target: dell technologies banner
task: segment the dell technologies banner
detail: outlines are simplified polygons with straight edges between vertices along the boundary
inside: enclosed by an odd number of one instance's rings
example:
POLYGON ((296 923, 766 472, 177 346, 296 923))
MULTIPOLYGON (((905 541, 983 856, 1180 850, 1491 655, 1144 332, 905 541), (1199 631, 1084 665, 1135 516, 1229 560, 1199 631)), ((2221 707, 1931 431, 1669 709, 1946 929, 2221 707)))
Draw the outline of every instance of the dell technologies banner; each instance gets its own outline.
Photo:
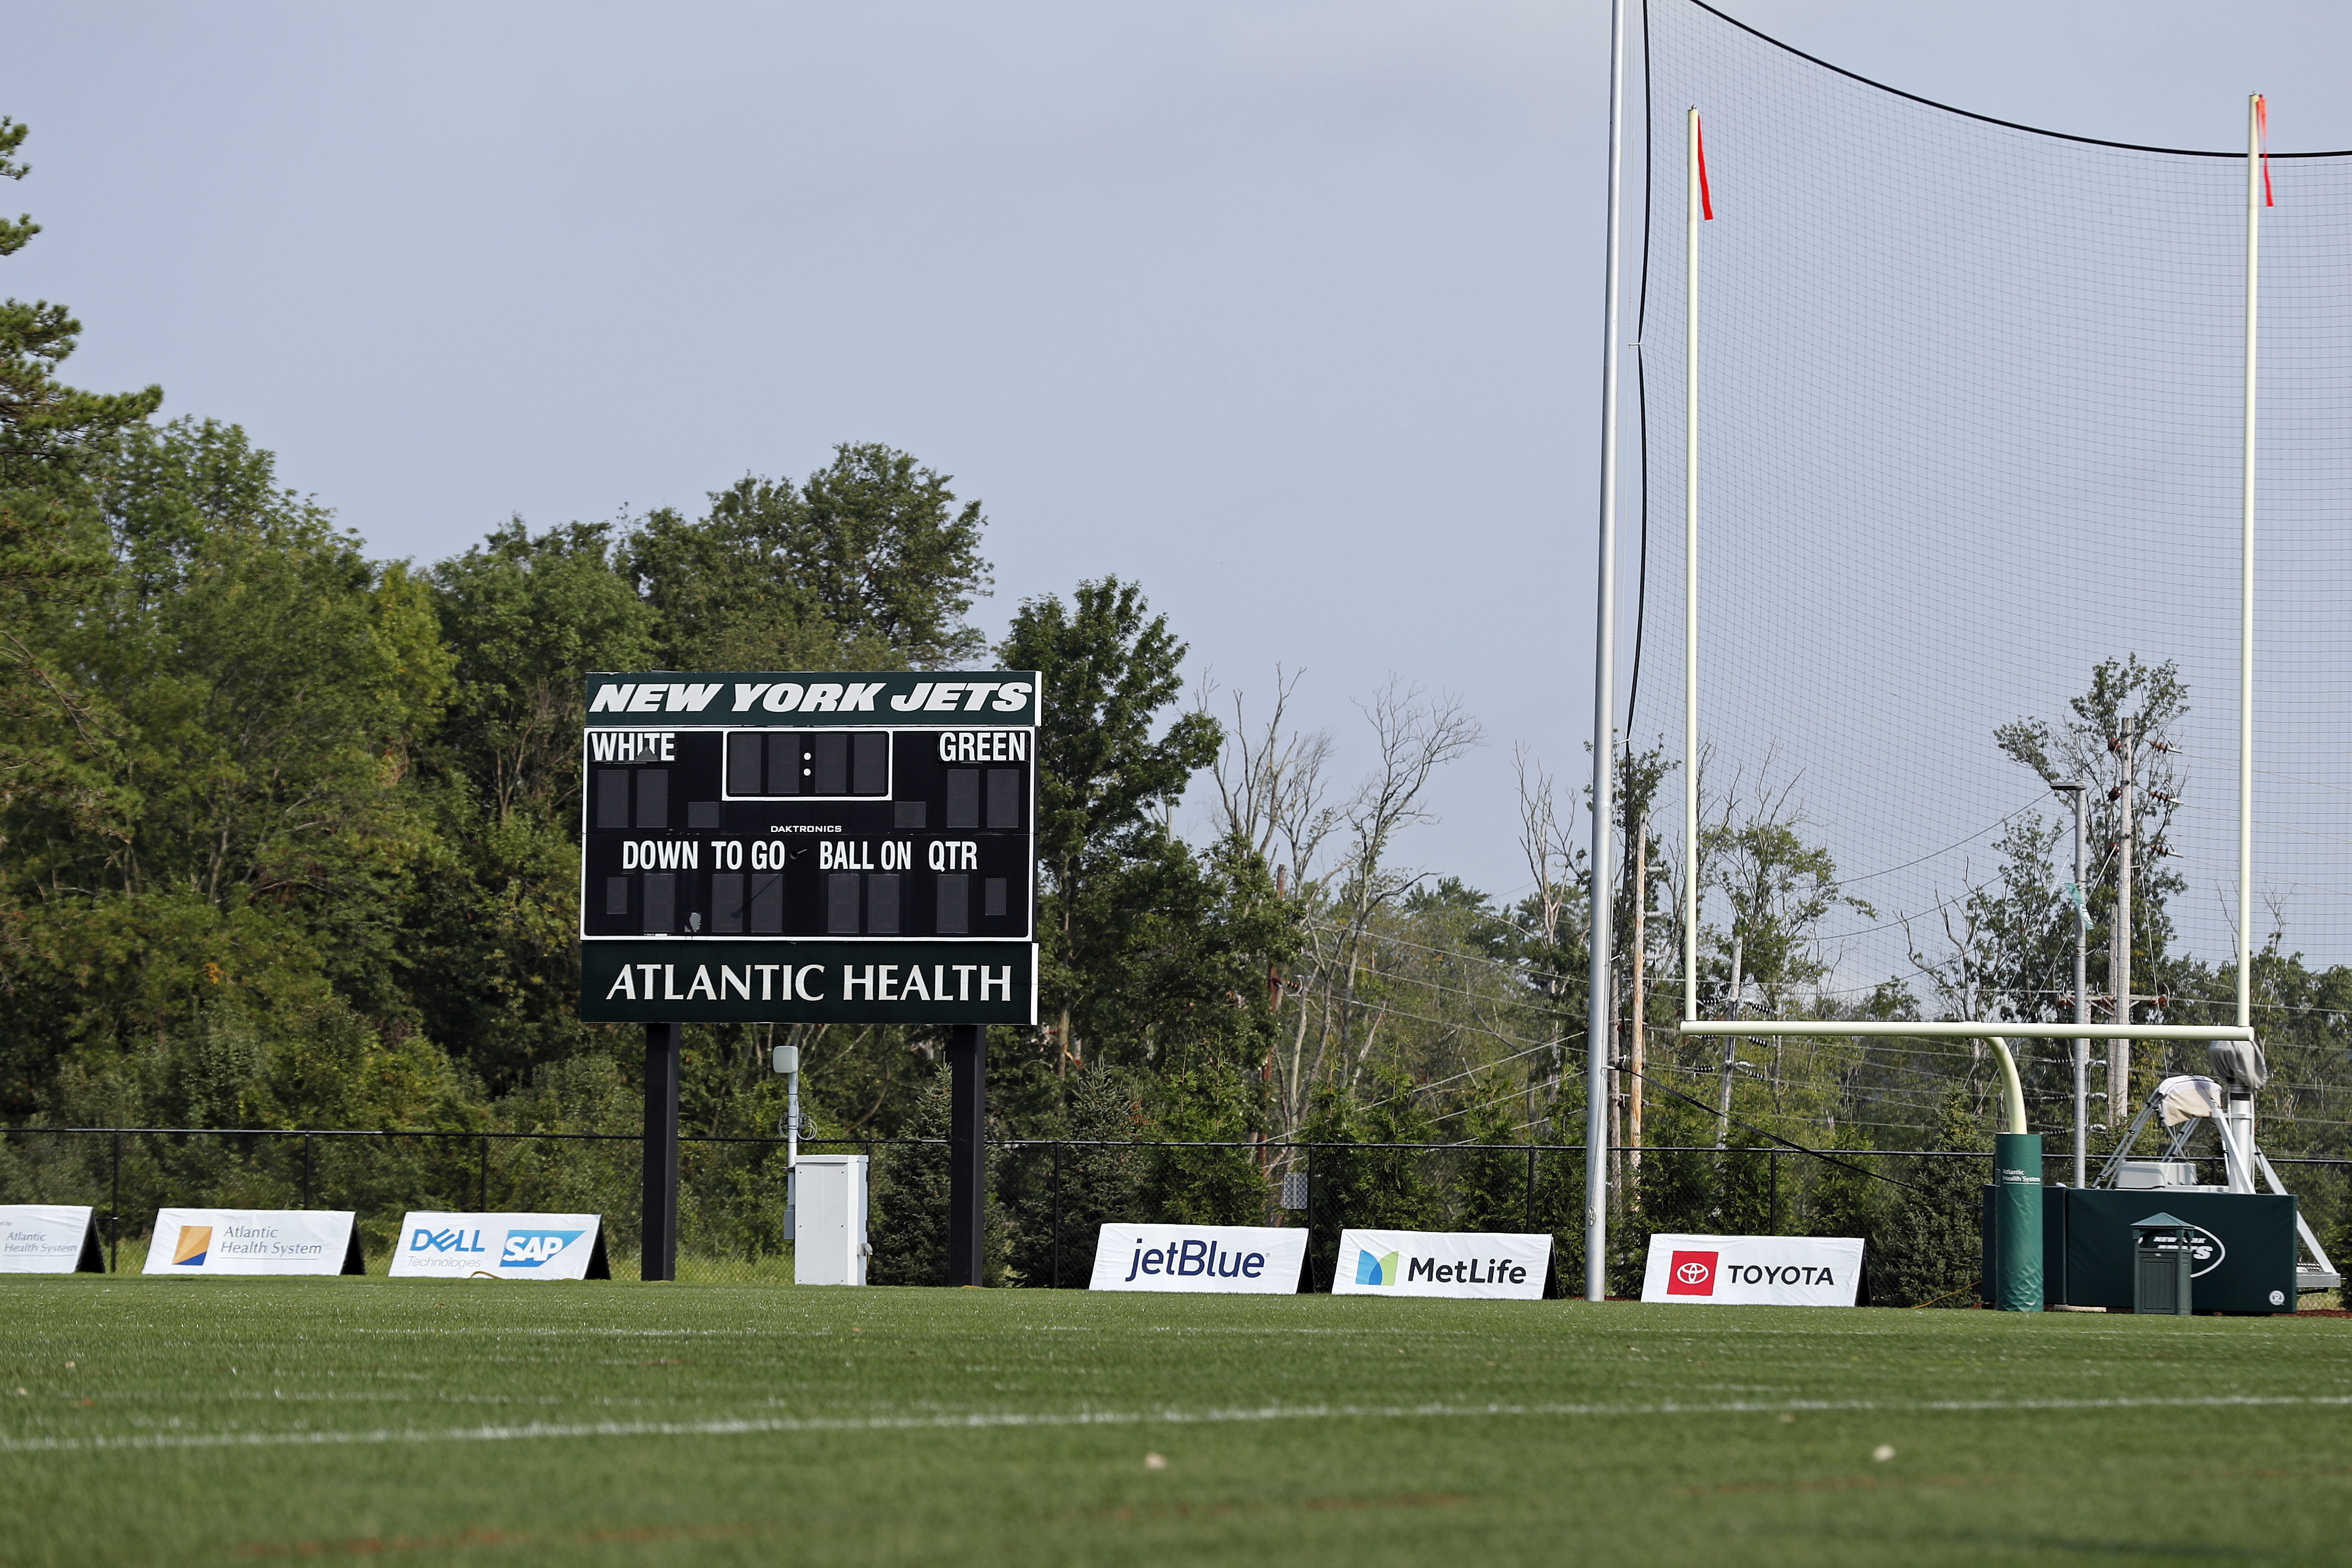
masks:
POLYGON ((1091 1289, 1169 1292, 1294 1294, 1297 1290, 1306 1255, 1307 1232, 1302 1228, 1113 1223, 1102 1225, 1090 1286, 1091 1289))
POLYGON ((0 1206, 0 1273, 47 1273, 102 1272, 103 1263, 90 1206, 16 1205, 0 1206))
POLYGON ((418 1278, 579 1280, 611 1278, 598 1214, 467 1214, 412 1211, 404 1215, 388 1274, 395 1278, 418 1278))
POLYGON ((1430 1233, 1349 1228, 1342 1231, 1332 1293, 1538 1300, 1543 1294, 1553 1238, 1548 1234, 1430 1233))
POLYGON ((1651 1237, 1642 1300, 1645 1302, 1851 1306, 1857 1302, 1864 1243, 1858 1238, 1669 1235, 1658 1233, 1651 1237))
POLYGON ((363 1273, 362 1260, 354 1229, 355 1214, 348 1211, 267 1211, 166 1208, 159 1211, 143 1272, 148 1275, 332 1275, 363 1273))

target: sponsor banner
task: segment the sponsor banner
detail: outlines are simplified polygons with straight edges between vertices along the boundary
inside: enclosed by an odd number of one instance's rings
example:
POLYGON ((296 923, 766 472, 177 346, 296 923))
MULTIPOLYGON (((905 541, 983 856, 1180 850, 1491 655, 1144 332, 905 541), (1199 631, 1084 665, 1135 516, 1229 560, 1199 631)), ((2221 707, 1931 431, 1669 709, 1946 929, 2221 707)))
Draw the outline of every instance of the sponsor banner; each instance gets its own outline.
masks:
POLYGON ((609 1279, 611 1276, 599 1214, 467 1214, 414 1210, 404 1215, 388 1275, 397 1278, 488 1278, 520 1279, 609 1279))
POLYGON ((1645 1302, 1854 1306, 1860 1284, 1864 1246, 1860 1238, 1668 1235, 1659 1233, 1651 1237, 1642 1300, 1645 1302))
POLYGON ((1433 1233, 1348 1228, 1341 1235, 1332 1293, 1538 1300, 1543 1294, 1553 1238, 1546 1234, 1433 1233))
POLYGON ((17 1205, 0 1206, 0 1273, 51 1273, 103 1272, 103 1261, 90 1206, 17 1205))
POLYGON ((1090 1289, 1106 1290, 1296 1294, 1306 1256, 1307 1232, 1302 1228, 1154 1224, 1106 1224, 1101 1226, 1090 1289))
POLYGON ((789 941, 650 937, 596 941, 583 946, 581 1018, 593 1022, 738 1021, 1032 1025, 1038 1018, 1036 944, 1028 942, 789 941))
POLYGON ((143 1272, 149 1275, 331 1275, 364 1273, 352 1212, 169 1208, 159 1211, 143 1272))

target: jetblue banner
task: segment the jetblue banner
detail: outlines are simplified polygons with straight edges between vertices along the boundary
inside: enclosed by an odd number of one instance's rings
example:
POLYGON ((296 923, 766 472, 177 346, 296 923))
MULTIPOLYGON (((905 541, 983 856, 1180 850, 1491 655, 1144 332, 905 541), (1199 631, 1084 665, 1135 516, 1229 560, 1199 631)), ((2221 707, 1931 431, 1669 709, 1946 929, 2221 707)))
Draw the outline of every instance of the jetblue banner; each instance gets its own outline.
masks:
POLYGON ((1774 1304, 1811 1306, 1851 1306, 1856 1304, 1861 1279, 1864 1242, 1859 1238, 1670 1235, 1658 1233, 1651 1237, 1642 1300, 1645 1302, 1693 1304, 1774 1304))
POLYGON ((1150 1224, 1106 1224, 1101 1226, 1090 1289, 1101 1290, 1296 1294, 1306 1256, 1307 1232, 1302 1228, 1150 1224))
POLYGON ((1553 1238, 1548 1234, 1430 1233, 1349 1228, 1342 1231, 1332 1293, 1349 1294, 1539 1300, 1543 1293, 1553 1238))
POLYGON ((536 1279, 610 1279, 611 1274, 598 1214, 466 1214, 418 1211, 404 1215, 389 1272, 394 1278, 536 1279))
POLYGON ((0 1206, 0 1273, 46 1273, 103 1272, 104 1266, 90 1206, 16 1205, 0 1206))
POLYGON ((143 1272, 148 1276, 253 1275, 356 1275, 363 1273, 363 1261, 354 1226, 355 1215, 349 1211, 275 1211, 165 1208, 159 1211, 143 1272))

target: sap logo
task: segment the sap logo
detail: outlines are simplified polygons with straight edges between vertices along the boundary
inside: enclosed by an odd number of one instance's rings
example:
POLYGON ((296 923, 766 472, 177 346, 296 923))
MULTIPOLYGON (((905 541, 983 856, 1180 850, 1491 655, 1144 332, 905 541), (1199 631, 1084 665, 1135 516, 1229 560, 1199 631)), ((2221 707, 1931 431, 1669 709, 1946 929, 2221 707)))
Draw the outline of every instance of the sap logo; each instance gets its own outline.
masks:
POLYGON ((537 1268, 556 1256, 585 1232, 578 1230, 567 1231, 509 1231, 499 1263, 500 1268, 537 1268))
POLYGON ((1713 1251, 1677 1251, 1671 1254, 1666 1289, 1668 1295, 1712 1296, 1716 1279, 1719 1254, 1713 1251))
POLYGON ((461 1228, 436 1231, 421 1228, 412 1232, 411 1252, 452 1252, 460 1254, 483 1253, 488 1250, 482 1241, 482 1231, 478 1228, 468 1232, 461 1228))

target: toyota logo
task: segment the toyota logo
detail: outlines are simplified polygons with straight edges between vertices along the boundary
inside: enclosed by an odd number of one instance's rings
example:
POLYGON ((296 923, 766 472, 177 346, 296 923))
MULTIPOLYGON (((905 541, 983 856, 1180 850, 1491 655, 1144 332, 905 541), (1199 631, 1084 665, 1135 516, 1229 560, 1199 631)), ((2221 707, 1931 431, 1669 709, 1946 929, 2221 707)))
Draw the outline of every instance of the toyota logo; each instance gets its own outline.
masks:
POLYGON ((1683 1263, 1675 1271, 1676 1277, 1685 1284, 1697 1284, 1703 1282, 1708 1278, 1710 1270, 1706 1265, 1694 1260, 1683 1263))

